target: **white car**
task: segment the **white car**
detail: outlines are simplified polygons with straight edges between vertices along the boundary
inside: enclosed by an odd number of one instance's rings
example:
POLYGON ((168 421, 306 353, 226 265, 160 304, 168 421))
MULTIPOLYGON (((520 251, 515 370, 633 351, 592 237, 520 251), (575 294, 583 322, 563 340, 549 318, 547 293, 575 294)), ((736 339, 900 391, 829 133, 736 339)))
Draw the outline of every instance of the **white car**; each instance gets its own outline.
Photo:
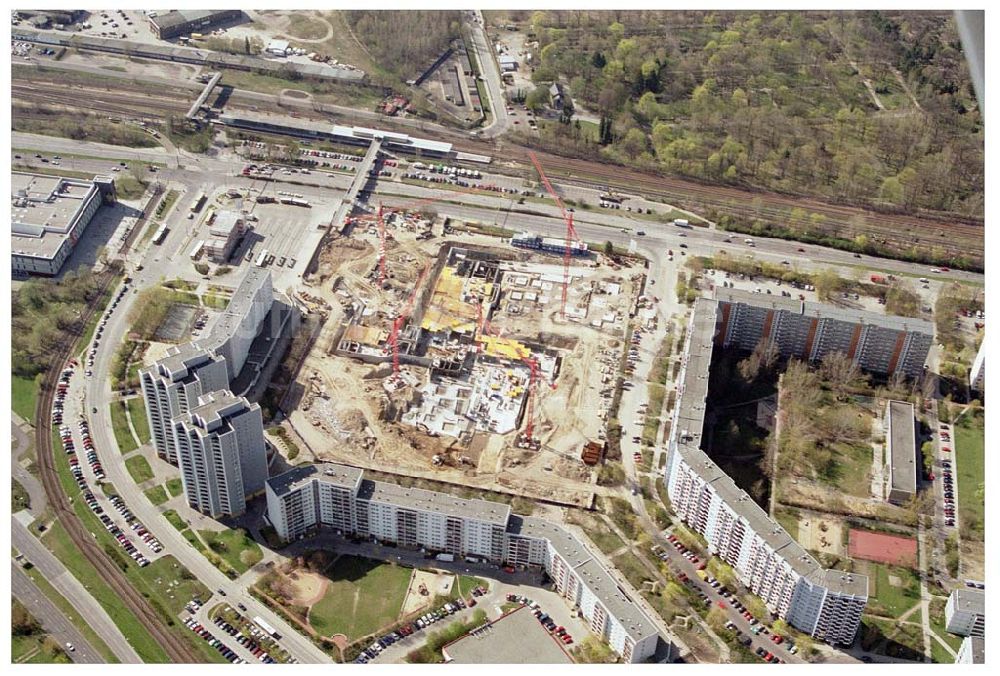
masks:
POLYGON ((75 652, 75 646, 71 643, 67 642, 65 645, 66 649, 71 652, 75 652))

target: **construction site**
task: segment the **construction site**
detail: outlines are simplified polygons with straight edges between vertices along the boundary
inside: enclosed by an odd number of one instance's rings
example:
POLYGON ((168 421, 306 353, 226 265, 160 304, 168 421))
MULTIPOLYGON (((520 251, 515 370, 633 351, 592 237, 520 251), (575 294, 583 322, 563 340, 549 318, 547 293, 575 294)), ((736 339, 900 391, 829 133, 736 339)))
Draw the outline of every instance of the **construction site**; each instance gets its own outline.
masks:
POLYGON ((354 218, 344 233, 332 233, 319 252, 315 272, 302 280, 309 288, 298 299, 324 317, 323 327, 298 373, 298 395, 289 407, 289 423, 317 460, 345 462, 373 469, 491 489, 585 507, 592 502, 596 478, 594 448, 604 448, 607 422, 625 347, 625 328, 638 303, 644 280, 643 261, 610 259, 578 242, 566 253, 563 239, 544 241, 527 233, 509 239, 478 234, 474 227, 413 209, 380 209, 354 218))

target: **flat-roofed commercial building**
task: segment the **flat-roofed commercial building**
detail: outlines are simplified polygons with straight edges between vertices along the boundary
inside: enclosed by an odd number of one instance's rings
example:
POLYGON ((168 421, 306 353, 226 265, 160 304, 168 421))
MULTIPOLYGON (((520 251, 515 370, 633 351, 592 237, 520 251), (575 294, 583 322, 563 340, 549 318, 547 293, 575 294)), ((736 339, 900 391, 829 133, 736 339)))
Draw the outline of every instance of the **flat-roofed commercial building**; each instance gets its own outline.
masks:
POLYGON ((205 241, 205 252, 208 258, 214 262, 225 263, 229 258, 246 231, 245 221, 239 212, 231 211, 222 211, 217 214, 209 230, 210 238, 205 241))
POLYGON ((962 642, 955 660, 955 664, 985 664, 985 643, 984 638, 977 636, 968 636, 962 642))
POLYGON ((261 407, 222 389, 200 397, 198 405, 172 421, 185 496, 191 507, 211 517, 238 516, 245 512, 247 498, 263 490, 268 473, 261 407))
POLYGON ((140 369, 139 374, 152 440, 158 456, 175 465, 178 463, 176 448, 171 421, 198 404, 199 397, 210 392, 227 388, 229 384, 225 360, 200 347, 196 342, 169 348, 165 356, 147 368, 140 369))
POLYGON ((12 219, 11 228, 12 272, 16 275, 33 275, 54 276, 58 273, 102 205, 116 200, 115 186, 112 178, 96 177, 91 181, 28 173, 14 172, 11 176, 12 219))
POLYGON ((203 342, 218 355, 225 358, 228 375, 230 382, 237 377, 246 362, 250 348, 274 302, 273 288, 270 272, 267 268, 250 267, 220 318, 216 320, 208 337, 203 342))
MULTIPOLYGON (((741 582, 762 599, 770 610, 804 633, 833 644, 850 644, 856 635, 869 593, 866 576, 825 569, 748 495, 701 449, 713 347, 730 344, 752 350, 762 336, 771 336, 786 354, 798 341, 793 336, 797 329, 791 322, 781 331, 773 313, 757 312, 757 307, 744 302, 723 302, 702 298, 697 299, 688 329, 673 418, 665 480, 670 501, 678 516, 707 540, 709 550, 732 566, 741 582)), ((775 299, 780 305, 786 299, 775 299)))
POLYGON ((546 630, 527 607, 520 606, 514 610, 442 647, 442 654, 446 663, 463 664, 574 664, 572 659, 558 638, 546 630))
POLYGON ((544 520, 513 515, 508 505, 363 479, 361 470, 333 463, 297 468, 267 480, 268 518, 282 539, 291 541, 324 527, 393 544, 525 567, 542 567, 554 581, 558 592, 587 619, 593 632, 609 644, 627 662, 642 662, 655 653, 659 634, 653 622, 582 542, 558 525, 544 520))
POLYGON ((214 27, 224 23, 240 21, 243 17, 242 10, 233 9, 221 10, 191 10, 175 10, 148 16, 148 22, 151 30, 157 38, 166 40, 185 34, 213 29, 214 27))
POLYGON ((948 632, 962 636, 973 636, 984 637, 985 627, 985 590, 966 588, 958 588, 951 593, 946 604, 945 610, 946 628, 948 632))
POLYGON ((889 401, 886 408, 885 423, 887 446, 887 460, 889 468, 889 487, 888 500, 895 504, 903 504, 916 494, 916 479, 917 471, 916 452, 916 436, 914 410, 912 403, 900 401, 889 401))

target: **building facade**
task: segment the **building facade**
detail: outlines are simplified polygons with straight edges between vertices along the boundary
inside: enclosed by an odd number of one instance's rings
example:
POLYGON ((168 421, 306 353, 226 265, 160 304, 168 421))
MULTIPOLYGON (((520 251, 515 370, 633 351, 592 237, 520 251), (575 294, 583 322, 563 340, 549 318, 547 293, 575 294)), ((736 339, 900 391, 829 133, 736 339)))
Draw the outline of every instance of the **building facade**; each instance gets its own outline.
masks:
POLYGON ((931 323, 923 320, 844 310, 829 305, 761 295, 737 290, 719 289, 715 295, 719 308, 719 325, 716 337, 719 346, 753 350, 761 340, 774 345, 783 356, 791 356, 810 361, 816 361, 833 352, 842 352, 863 370, 889 377, 899 375, 911 378, 922 377, 928 352, 933 340, 934 328, 931 323))
POLYGON ((222 389, 200 397, 198 405, 172 422, 184 490, 189 506, 213 518, 242 515, 245 511, 247 498, 263 490, 268 474, 262 414, 258 404, 250 404, 244 399, 222 389))
POLYGON ((225 10, 174 10, 162 13, 151 13, 148 19, 150 29, 157 38, 166 40, 193 32, 209 31, 220 24, 239 21, 243 19, 243 10, 229 9, 225 10))
POLYGON ((978 393, 985 394, 985 352, 986 345, 985 341, 981 344, 973 363, 970 372, 969 380, 971 389, 978 393))
POLYGON ((11 230, 12 273, 16 276, 38 275, 53 276, 59 272, 102 205, 115 203, 116 195, 114 180, 106 177, 95 177, 92 181, 15 172, 11 176, 12 219, 11 230))
POLYGON ((217 214, 209 230, 210 238, 205 241, 205 252, 208 258, 214 262, 221 263, 227 262, 247 230, 242 214, 232 211, 222 211, 217 214))
POLYGON ((948 632, 962 636, 969 636, 984 637, 985 627, 985 590, 966 588, 958 588, 951 593, 946 604, 945 610, 946 628, 948 632))
POLYGON ((756 307, 744 302, 722 302, 702 298, 697 300, 687 334, 672 423, 665 481, 671 504, 681 519, 706 539, 710 551, 731 566, 742 583, 763 600, 769 610, 807 634, 831 644, 852 644, 868 599, 867 577, 825 569, 701 450, 712 353, 714 346, 732 346, 752 350, 763 336, 769 336, 783 353, 804 356, 815 350, 807 345, 815 336, 811 327, 802 325, 792 312, 789 321, 775 321, 779 316, 770 311, 758 312, 756 307))
POLYGON ((974 636, 967 636, 962 642, 955 660, 955 664, 985 664, 985 642, 982 637, 974 636))
POLYGON ((260 330, 273 305, 274 297, 270 272, 267 268, 250 267, 230 301, 224 313, 217 320, 205 342, 207 347, 225 359, 229 380, 235 379, 245 364, 252 344, 260 330))
POLYGON ((174 465, 178 463, 176 447, 171 421, 197 405, 199 397, 210 392, 227 388, 229 384, 224 358, 215 356, 195 343, 169 348, 166 356, 149 367, 138 370, 152 440, 158 456, 174 465))
POLYGON ((543 568, 552 578, 559 593, 588 620, 591 629, 628 662, 643 662, 655 653, 659 635, 653 623, 579 539, 560 526, 544 520, 513 515, 508 505, 481 500, 467 500, 446 494, 363 479, 363 470, 336 464, 301 466, 266 481, 268 518, 282 540, 294 540, 324 528, 403 546, 515 566, 543 568))

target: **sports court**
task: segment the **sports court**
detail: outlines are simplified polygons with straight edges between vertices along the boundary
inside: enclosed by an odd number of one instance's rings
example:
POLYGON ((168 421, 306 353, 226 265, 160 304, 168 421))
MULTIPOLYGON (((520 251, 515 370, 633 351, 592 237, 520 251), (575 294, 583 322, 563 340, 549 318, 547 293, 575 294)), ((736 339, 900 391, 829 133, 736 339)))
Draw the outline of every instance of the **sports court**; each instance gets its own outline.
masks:
POLYGON ((914 567, 917 563, 917 541, 911 538, 870 531, 851 529, 849 535, 849 555, 853 558, 862 559, 906 567, 914 567))

